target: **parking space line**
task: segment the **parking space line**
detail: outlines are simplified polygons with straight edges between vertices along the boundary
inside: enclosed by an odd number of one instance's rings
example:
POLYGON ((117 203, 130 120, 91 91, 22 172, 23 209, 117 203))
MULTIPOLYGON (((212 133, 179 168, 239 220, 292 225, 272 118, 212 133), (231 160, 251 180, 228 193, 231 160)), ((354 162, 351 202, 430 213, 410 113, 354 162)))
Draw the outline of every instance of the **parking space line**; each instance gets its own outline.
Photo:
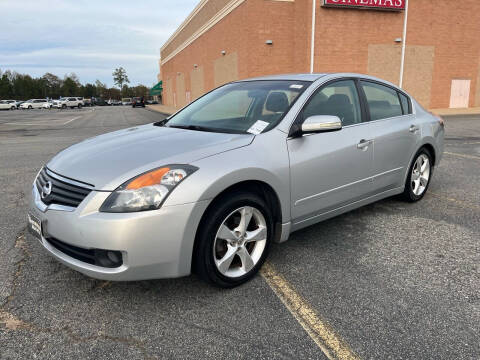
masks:
POLYGON ((480 156, 471 155, 455 153, 448 152, 444 152, 444 154, 465 158, 472 159, 480 160, 480 156))
POLYGON ((56 122, 62 121, 65 119, 60 119, 40 120, 39 122, 35 123, 25 123, 19 122, 13 123, 11 122, 5 123, 2 125, 13 125, 17 126, 21 125, 34 126, 48 126, 53 125, 51 126, 61 125, 65 125, 69 123, 82 117, 83 116, 77 116, 63 123, 58 123, 56 122), (55 121, 56 123, 52 123, 52 121, 55 121), (49 123, 44 123, 47 121, 49 123))
POLYGON ((295 290, 283 276, 278 273, 270 263, 266 262, 263 266, 260 272, 262 276, 273 291, 321 350, 330 359, 346 360, 360 359, 350 348, 346 342, 341 338, 327 322, 321 318, 306 300, 299 294, 295 290))
POLYGON ((68 121, 62 124, 65 125, 71 122, 80 118, 82 117, 80 116, 76 116, 78 117, 75 117, 68 121))

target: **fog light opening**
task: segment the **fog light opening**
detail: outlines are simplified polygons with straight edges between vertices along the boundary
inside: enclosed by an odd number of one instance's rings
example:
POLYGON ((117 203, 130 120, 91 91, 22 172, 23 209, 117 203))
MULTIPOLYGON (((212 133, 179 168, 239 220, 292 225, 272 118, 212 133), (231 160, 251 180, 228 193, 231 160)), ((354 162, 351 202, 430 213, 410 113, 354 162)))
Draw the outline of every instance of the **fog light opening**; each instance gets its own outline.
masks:
POLYGON ((106 250, 101 250, 97 249, 95 252, 96 265, 104 267, 113 268, 118 267, 122 265, 122 255, 120 251, 106 250))

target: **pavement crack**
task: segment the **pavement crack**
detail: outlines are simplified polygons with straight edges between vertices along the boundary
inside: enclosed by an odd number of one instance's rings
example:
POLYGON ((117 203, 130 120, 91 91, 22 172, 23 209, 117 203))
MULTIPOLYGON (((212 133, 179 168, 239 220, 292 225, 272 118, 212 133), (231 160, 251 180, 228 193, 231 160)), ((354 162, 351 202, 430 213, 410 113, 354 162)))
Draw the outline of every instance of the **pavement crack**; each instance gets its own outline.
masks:
POLYGON ((18 282, 21 275, 27 258, 31 256, 31 253, 28 247, 26 240, 26 225, 19 232, 16 236, 14 244, 14 248, 19 249, 21 253, 21 258, 15 264, 16 269, 14 273, 11 285, 11 290, 10 295, 8 295, 5 302, 0 306, 0 310, 7 308, 15 296, 18 285, 18 282))
POLYGON ((87 336, 81 336, 76 333, 70 327, 59 328, 41 327, 29 322, 20 319, 11 313, 0 308, 0 325, 2 325, 9 331, 15 331, 24 330, 36 333, 53 334, 61 333, 67 336, 72 342, 79 343, 85 343, 91 341, 103 340, 110 341, 138 349, 141 352, 144 359, 149 360, 157 359, 155 356, 148 354, 144 341, 141 340, 134 337, 124 337, 108 335, 100 331, 95 335, 87 336))

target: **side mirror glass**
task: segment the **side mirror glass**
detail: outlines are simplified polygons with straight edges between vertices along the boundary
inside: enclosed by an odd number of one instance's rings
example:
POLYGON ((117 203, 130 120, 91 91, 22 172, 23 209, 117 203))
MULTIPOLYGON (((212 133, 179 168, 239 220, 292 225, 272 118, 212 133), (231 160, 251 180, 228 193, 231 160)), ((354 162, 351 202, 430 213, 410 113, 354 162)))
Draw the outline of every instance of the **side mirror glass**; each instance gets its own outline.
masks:
POLYGON ((336 116, 328 115, 314 115, 316 116, 311 116, 307 118, 301 126, 301 130, 303 134, 310 133, 317 133, 322 132, 337 131, 342 129, 342 124, 340 118, 336 116))

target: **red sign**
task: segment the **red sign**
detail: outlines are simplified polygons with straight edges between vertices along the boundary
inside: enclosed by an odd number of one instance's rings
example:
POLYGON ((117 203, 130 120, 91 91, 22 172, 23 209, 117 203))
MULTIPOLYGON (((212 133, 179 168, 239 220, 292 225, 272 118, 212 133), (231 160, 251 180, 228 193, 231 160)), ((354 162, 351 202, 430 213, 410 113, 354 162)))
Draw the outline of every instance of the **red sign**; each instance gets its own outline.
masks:
POLYGON ((324 0, 323 6, 340 7, 356 7, 373 9, 386 10, 404 10, 406 0, 324 0))

